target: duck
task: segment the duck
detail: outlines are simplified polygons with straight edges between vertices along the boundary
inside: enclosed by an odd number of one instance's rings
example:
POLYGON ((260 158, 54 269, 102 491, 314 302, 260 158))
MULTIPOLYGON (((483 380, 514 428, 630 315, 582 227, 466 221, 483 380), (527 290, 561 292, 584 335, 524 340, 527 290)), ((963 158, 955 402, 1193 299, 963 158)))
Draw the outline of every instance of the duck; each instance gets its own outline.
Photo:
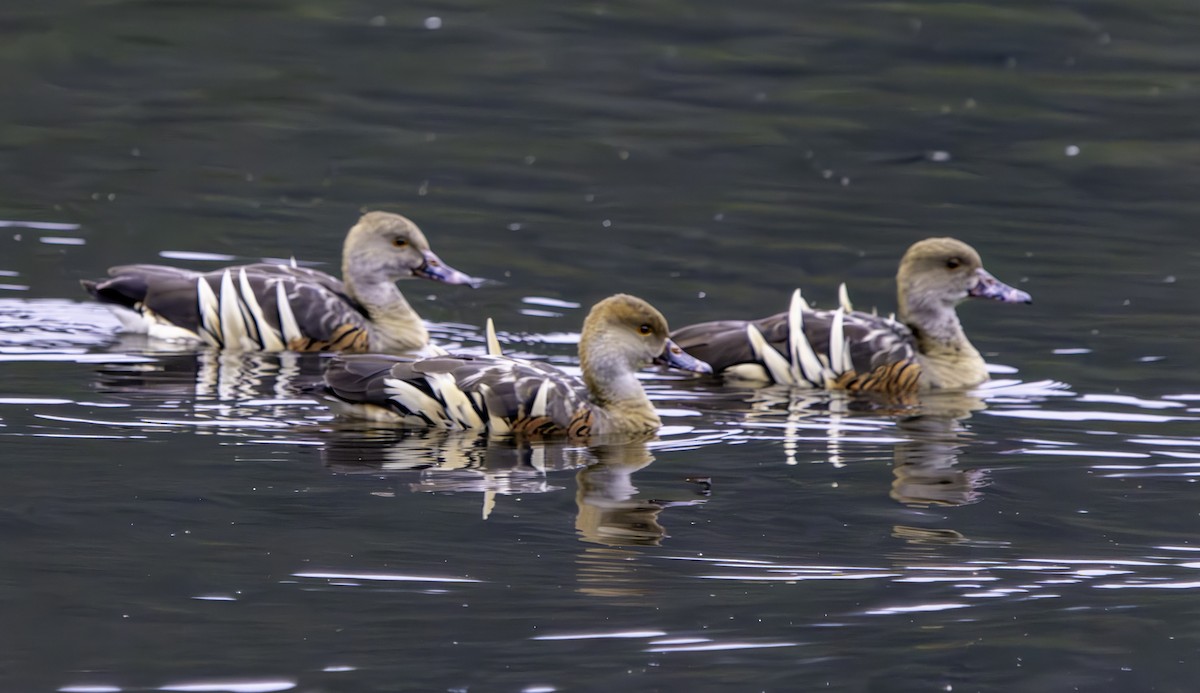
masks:
POLYGON ((334 356, 325 374, 325 390, 333 411, 341 417, 404 426, 486 431, 489 435, 560 436, 577 439, 616 434, 637 434, 657 431, 662 422, 637 378, 637 371, 655 361, 685 371, 712 373, 711 366, 686 353, 670 340, 668 323, 660 312, 643 299, 619 293, 595 304, 584 321, 578 349, 582 378, 570 375, 551 365, 492 353, 476 355, 462 354, 418 358, 381 354, 350 354, 334 356))
POLYGON ((84 289, 118 316, 124 330, 174 342, 199 342, 228 351, 332 351, 436 354, 445 352, 430 343, 428 330, 396 285, 396 280, 418 277, 453 285, 477 286, 482 282, 447 265, 433 251, 418 225, 402 215, 380 211, 366 212, 348 232, 344 241, 341 279, 316 270, 291 264, 255 263, 202 272, 164 265, 138 264, 110 267, 107 279, 80 281, 84 289))
POLYGON ((684 350, 709 364, 726 379, 740 382, 785 384, 803 388, 875 392, 887 395, 908 395, 931 389, 967 389, 987 381, 986 363, 966 335, 955 310, 958 304, 970 297, 1008 303, 1033 303, 1030 294, 1003 283, 986 270, 976 249, 955 238, 939 237, 917 241, 903 254, 896 277, 898 314, 886 317, 854 310, 844 284, 839 289, 839 306, 834 310, 814 310, 796 289, 788 311, 757 320, 725 320, 683 326, 671 334, 673 340, 684 350))

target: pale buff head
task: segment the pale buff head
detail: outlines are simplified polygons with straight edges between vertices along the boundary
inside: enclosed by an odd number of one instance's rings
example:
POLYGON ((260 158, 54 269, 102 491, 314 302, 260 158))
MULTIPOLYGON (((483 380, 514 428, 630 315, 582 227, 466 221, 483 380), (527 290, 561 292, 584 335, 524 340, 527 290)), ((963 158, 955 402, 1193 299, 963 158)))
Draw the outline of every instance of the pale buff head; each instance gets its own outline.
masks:
POLYGON ((987 298, 1004 302, 1032 302, 1029 294, 1002 283, 984 269, 979 254, 969 245, 953 238, 929 238, 913 244, 902 258, 897 276, 899 306, 902 314, 950 309, 968 297, 987 298))
POLYGON ((448 266, 432 251, 426 238, 418 226, 406 217, 392 213, 376 211, 364 214, 346 236, 343 253, 343 279, 350 284, 387 283, 412 277, 420 277, 450 284, 474 284, 472 278, 448 266))
POLYGON ((918 242, 911 246, 902 258, 897 275, 897 283, 900 299, 900 307, 903 311, 910 303, 943 305, 952 307, 967 297, 969 291, 977 281, 976 271, 982 268, 982 262, 977 252, 967 244, 952 238, 930 238, 918 242))
POLYGON ((687 354, 669 339, 669 326, 664 316, 646 301, 626 294, 617 294, 601 301, 594 306, 585 319, 579 347, 580 359, 585 381, 594 394, 611 390, 614 381, 632 374, 657 359, 667 365, 684 370, 706 373, 711 373, 711 367, 687 354))
POLYGON ((601 301, 594 305, 584 322, 580 345, 580 361, 586 361, 589 354, 596 346, 604 345, 606 351, 620 354, 631 369, 643 368, 664 351, 669 337, 669 329, 666 319, 658 310, 642 299, 625 294, 617 294, 601 301))

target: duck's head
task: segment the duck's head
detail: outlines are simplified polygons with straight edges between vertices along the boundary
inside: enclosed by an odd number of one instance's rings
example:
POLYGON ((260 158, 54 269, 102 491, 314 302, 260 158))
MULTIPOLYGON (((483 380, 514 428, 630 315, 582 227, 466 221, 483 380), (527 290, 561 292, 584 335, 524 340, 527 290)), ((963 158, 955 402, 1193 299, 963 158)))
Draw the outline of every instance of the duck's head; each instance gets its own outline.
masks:
POLYGON ((656 361, 677 369, 711 374, 712 368, 708 364, 686 353, 669 338, 669 328, 666 319, 658 310, 642 299, 624 294, 617 294, 601 301, 594 306, 585 320, 580 345, 581 361, 588 362, 600 349, 611 357, 620 354, 629 370, 636 370, 656 361))
POLYGON ((910 311, 925 308, 952 308, 967 297, 975 297, 1015 303, 1032 303, 1029 294, 1001 282, 984 269, 978 253, 969 245, 953 238, 930 238, 918 242, 911 246, 902 258, 897 276, 897 283, 901 309, 910 311))
POLYGON ((465 284, 476 286, 479 281, 447 265, 432 251, 426 238, 418 226, 406 217, 392 213, 376 211, 364 214, 346 237, 343 256, 343 278, 349 281, 359 277, 368 282, 390 282, 411 277, 419 277, 450 284, 465 284))

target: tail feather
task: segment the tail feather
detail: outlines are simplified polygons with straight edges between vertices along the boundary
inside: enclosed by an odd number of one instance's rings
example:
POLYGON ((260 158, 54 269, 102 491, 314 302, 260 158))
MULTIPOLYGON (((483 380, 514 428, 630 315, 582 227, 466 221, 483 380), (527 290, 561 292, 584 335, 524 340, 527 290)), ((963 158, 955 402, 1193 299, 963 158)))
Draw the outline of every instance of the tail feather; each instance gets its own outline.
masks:
POLYGON ((145 281, 133 276, 121 276, 105 280, 96 281, 88 280, 80 280, 81 285, 89 294, 102 303, 109 303, 131 308, 144 299, 147 289, 145 281))

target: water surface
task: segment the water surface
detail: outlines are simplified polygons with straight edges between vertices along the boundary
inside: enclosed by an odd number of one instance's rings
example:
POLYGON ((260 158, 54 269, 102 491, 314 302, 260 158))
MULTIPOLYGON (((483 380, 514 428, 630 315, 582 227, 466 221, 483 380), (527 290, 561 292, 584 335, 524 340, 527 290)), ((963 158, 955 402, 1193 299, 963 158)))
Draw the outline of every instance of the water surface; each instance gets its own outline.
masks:
POLYGON ((1200 471, 1200 384, 1193 374, 1200 253, 1194 243, 1200 8, 1167 0, 1076 3, 589 3, 559 7, 474 0, 399 7, 370 1, 208 3, 54 0, 0 8, 0 359, 0 539, 0 677, 10 690, 759 690, 932 691, 1192 690, 1199 674, 1200 523, 1191 494, 1200 471), (976 245, 992 273, 1034 295, 1033 306, 963 305, 963 322, 994 370, 990 386, 905 407, 777 390, 723 389, 672 374, 648 372, 644 382, 668 425, 652 440, 517 446, 470 436, 366 429, 333 421, 318 392, 320 356, 214 354, 115 334, 116 321, 83 298, 76 282, 121 262, 166 262, 196 267, 288 257, 336 272, 343 233, 364 208, 409 214, 449 264, 495 282, 479 291, 415 281, 401 285, 440 342, 478 352, 484 318, 496 318, 507 350, 575 369, 574 343, 587 305, 617 289, 647 297, 675 323, 780 312, 796 285, 817 305, 831 305, 843 280, 858 307, 893 310, 895 261, 913 240, 950 234, 976 245))

